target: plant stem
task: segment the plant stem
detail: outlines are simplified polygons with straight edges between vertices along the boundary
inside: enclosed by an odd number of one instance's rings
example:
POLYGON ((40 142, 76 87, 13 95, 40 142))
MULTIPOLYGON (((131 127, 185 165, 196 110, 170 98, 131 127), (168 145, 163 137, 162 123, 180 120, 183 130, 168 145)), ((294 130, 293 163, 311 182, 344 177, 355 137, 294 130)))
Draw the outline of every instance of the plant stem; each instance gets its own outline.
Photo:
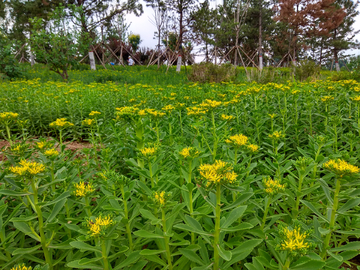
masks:
POLYGON ((101 242, 102 252, 102 256, 104 264, 104 270, 109 270, 110 268, 109 269, 109 265, 106 249, 105 240, 102 239, 101 242))
POLYGON ((125 185, 121 184, 121 190, 124 207, 124 212, 126 223, 125 225, 129 243, 129 248, 131 252, 133 249, 133 244, 131 232, 128 215, 128 210, 127 201, 125 197, 124 186, 125 185))
POLYGON ((299 211, 299 205, 301 197, 300 195, 302 190, 302 185, 304 177, 302 174, 300 174, 299 179, 299 183, 297 195, 296 203, 294 211, 294 219, 297 218, 299 211))
POLYGON ((8 138, 10 145, 11 146, 12 146, 12 142, 11 138, 10 129, 8 125, 6 123, 6 130, 8 138))
POLYGON ((219 255, 218 248, 220 235, 220 231, 221 205, 221 185, 219 184, 217 184, 216 189, 216 200, 215 219, 215 224, 214 241, 213 245, 214 251, 214 270, 218 270, 219 268, 219 255))
POLYGON ((162 208, 161 207, 162 217, 162 221, 164 236, 166 252, 167 256, 168 264, 168 269, 171 270, 173 269, 172 263, 171 254, 169 243, 169 236, 167 236, 166 220, 165 213, 164 209, 162 208))
POLYGON ((41 209, 38 204, 38 193, 37 188, 34 181, 35 181, 33 177, 31 177, 30 182, 31 182, 31 186, 33 191, 34 203, 35 210, 38 217, 39 224, 39 229, 41 241, 42 248, 44 253, 46 263, 49 265, 49 269, 51 270, 53 269, 52 262, 49 251, 47 245, 46 236, 45 238, 44 228, 43 215, 41 209))
MULTIPOLYGON (((193 201, 192 188, 191 191, 188 187, 189 197, 189 211, 191 218, 193 214, 193 201)), ((188 183, 191 183, 192 179, 192 161, 190 158, 189 165, 189 170, 188 179, 188 183)), ((195 244, 195 233, 193 232, 191 232, 191 244, 195 244)))
POLYGON ((331 215, 329 227, 330 231, 326 236, 324 243, 324 244, 321 255, 321 256, 324 260, 326 256, 326 252, 329 246, 332 233, 332 232, 334 229, 336 218, 336 212, 338 207, 340 188, 341 188, 341 184, 340 179, 341 181, 341 177, 336 177, 336 186, 334 196, 333 205, 331 211, 331 215))
POLYGON ((271 197, 267 197, 267 202, 265 206, 264 213, 261 226, 261 230, 263 230, 265 226, 266 222, 266 220, 269 209, 271 202, 271 197))
POLYGON ((89 218, 91 217, 91 212, 90 208, 89 199, 86 195, 85 198, 85 206, 86 212, 89 218))
POLYGON ((153 174, 152 169, 152 164, 149 160, 149 170, 151 183, 151 187, 153 190, 154 186, 153 174))

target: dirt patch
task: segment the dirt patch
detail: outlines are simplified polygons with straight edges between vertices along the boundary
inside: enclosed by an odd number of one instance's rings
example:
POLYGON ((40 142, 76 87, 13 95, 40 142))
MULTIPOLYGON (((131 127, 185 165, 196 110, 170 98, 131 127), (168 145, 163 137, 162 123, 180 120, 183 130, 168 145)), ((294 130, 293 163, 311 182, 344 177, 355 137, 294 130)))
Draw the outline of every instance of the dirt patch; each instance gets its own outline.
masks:
MULTIPOLYGON (((93 147, 92 144, 91 144, 87 142, 64 142, 65 148, 65 150, 70 150, 74 152, 86 148, 91 148, 93 147)), ((6 158, 3 152, 6 149, 10 147, 10 143, 8 141, 4 140, 0 140, 0 161, 4 161, 7 159, 6 158)), ((31 139, 26 142, 27 143, 32 145, 36 142, 32 139, 31 139)), ((21 141, 19 141, 14 142, 17 143, 21 141)), ((58 149, 59 151, 59 147, 55 147, 58 149)), ((51 138, 48 139, 51 140, 51 138)))

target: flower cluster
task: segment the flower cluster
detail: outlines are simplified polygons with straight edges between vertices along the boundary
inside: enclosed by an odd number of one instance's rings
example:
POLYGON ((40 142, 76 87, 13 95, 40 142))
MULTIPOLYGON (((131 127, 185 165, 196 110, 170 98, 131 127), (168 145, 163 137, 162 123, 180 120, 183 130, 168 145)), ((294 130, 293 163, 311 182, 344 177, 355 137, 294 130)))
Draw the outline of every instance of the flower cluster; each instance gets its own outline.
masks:
POLYGON ((84 197, 91 193, 95 190, 92 184, 90 183, 84 183, 82 180, 81 182, 74 184, 75 188, 76 188, 75 192, 74 192, 76 196, 80 197, 84 197))
POLYGON ((138 108, 131 106, 127 106, 120 108, 116 108, 116 119, 114 120, 128 120, 132 117, 136 116, 139 110, 138 108))
POLYGON ((230 136, 227 140, 226 138, 225 142, 231 145, 236 148, 238 148, 246 145, 248 141, 248 137, 244 135, 240 134, 236 134, 238 135, 230 136))
POLYGON ((164 191, 157 191, 159 192, 155 192, 153 196, 153 199, 155 203, 161 206, 165 206, 165 205, 167 201, 170 196, 170 194, 169 194, 164 191))
POLYGON ((336 159, 338 160, 331 160, 327 161, 324 165, 325 168, 335 173, 336 174, 340 175, 340 177, 343 177, 345 175, 354 174, 359 173, 360 170, 359 167, 352 165, 341 159, 336 159))
POLYGON ((282 191, 285 189, 285 185, 279 183, 281 182, 277 179, 274 179, 274 180, 269 177, 268 177, 263 180, 263 181, 265 188, 265 192, 271 195, 273 195, 282 191))
POLYGON ((92 220, 88 220, 88 224, 91 236, 98 236, 104 233, 104 231, 109 225, 113 224, 113 222, 110 216, 104 216, 106 217, 98 216, 94 221, 92 220))
POLYGON ((214 109, 220 106, 223 103, 220 101, 218 101, 207 99, 206 100, 202 102, 199 106, 205 108, 209 110, 214 109))
POLYGON ((87 126, 91 126, 96 123, 95 119, 86 119, 82 121, 82 125, 87 126))
POLYGON ((165 116, 166 113, 154 110, 155 109, 147 109, 146 112, 154 118, 163 118, 161 117, 165 116))
POLYGON ((11 270, 32 270, 32 267, 30 266, 28 267, 23 264, 21 265, 14 266, 13 268, 9 269, 11 270))
POLYGON ((235 117, 234 116, 222 114, 221 117, 222 120, 229 122, 235 119, 235 117))
POLYGON ((102 112, 95 111, 91 111, 89 114, 89 116, 97 118, 96 117, 102 114, 100 113, 102 112))
POLYGON ((30 162, 25 160, 21 160, 19 163, 20 166, 18 166, 10 167, 10 171, 13 173, 18 175, 19 176, 23 176, 27 174, 31 175, 35 175, 43 172, 44 170, 45 172, 45 167, 43 164, 35 162, 30 162))
POLYGON ((199 168, 200 174, 203 178, 207 180, 207 187, 212 185, 215 184, 232 184, 236 181, 237 175, 233 170, 233 168, 231 164, 225 162, 220 160, 216 160, 214 164, 202 164, 199 168))
POLYGON ((185 109, 187 110, 187 115, 195 115, 193 116, 201 115, 205 115, 207 112, 208 111, 204 108, 193 106, 195 107, 190 107, 185 109))
POLYGON ((60 118, 55 121, 49 124, 51 125, 48 126, 55 128, 62 129, 72 126, 74 126, 74 124, 68 121, 66 121, 66 118, 60 118))
POLYGON ((279 140, 280 138, 284 137, 284 136, 281 131, 277 131, 273 132, 274 133, 268 135, 271 139, 275 140, 279 140))
POLYGON ((178 153, 185 159, 189 158, 192 159, 196 157, 199 156, 200 152, 196 148, 192 147, 188 147, 183 149, 178 153))
POLYGON ((334 97, 330 96, 325 96, 321 98, 321 101, 325 103, 328 102, 332 101, 333 99, 334 101, 334 97))
POLYGON ((19 115, 18 113, 8 112, 2 112, 4 113, 0 113, 0 124, 1 122, 8 123, 11 121, 16 119, 19 115))
POLYGON ((247 149, 252 153, 256 153, 258 151, 259 147, 258 145, 253 144, 249 144, 248 146, 247 144, 247 149))
POLYGON ((55 149, 54 148, 52 149, 47 150, 44 152, 45 156, 52 158, 54 158, 59 155, 59 152, 55 149))
POLYGON ((280 249, 285 250, 292 252, 299 251, 303 253, 307 251, 310 247, 310 245, 306 240, 309 234, 307 232, 303 233, 301 233, 301 231, 299 227, 295 227, 294 229, 290 229, 287 227, 282 227, 284 228, 280 228, 279 232, 282 239, 283 239, 280 245, 280 249))

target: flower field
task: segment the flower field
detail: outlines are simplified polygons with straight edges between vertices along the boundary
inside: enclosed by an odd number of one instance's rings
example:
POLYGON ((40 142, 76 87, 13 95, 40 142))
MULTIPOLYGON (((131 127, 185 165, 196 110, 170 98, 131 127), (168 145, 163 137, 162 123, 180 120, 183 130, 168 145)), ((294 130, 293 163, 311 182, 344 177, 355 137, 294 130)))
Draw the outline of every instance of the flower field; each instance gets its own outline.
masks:
POLYGON ((0 83, 0 137, 9 144, 1 149, 0 179, 0 268, 16 270, 41 269, 127 269, 131 270, 154 269, 222 269, 277 270, 356 269, 360 250, 360 187, 359 170, 360 140, 360 85, 355 81, 320 81, 308 83, 266 84, 213 84, 177 83, 158 85, 154 83, 120 84, 112 82, 86 84, 82 82, 62 83, 35 79, 0 83), (87 142, 89 146, 78 151, 70 151, 66 145, 73 140, 87 142))

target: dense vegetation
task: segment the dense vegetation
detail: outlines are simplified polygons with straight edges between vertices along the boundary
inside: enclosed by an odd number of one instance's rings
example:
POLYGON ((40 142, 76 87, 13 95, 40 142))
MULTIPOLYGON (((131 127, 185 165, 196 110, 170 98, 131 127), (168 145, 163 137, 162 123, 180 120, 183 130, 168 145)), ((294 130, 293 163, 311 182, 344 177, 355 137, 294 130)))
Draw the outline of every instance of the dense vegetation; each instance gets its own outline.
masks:
POLYGON ((360 84, 354 80, 271 83, 266 84, 231 82, 201 84, 190 82, 181 74, 134 67, 118 71, 73 71, 69 83, 47 80, 43 72, 33 71, 24 75, 34 79, 0 82, 0 114, 1 136, 9 143, 1 149, 0 178, 0 265, 2 269, 135 269, 275 269, 337 269, 357 264, 356 256, 360 253, 359 186, 360 84), (83 149, 71 150, 71 141, 83 142, 83 149))

